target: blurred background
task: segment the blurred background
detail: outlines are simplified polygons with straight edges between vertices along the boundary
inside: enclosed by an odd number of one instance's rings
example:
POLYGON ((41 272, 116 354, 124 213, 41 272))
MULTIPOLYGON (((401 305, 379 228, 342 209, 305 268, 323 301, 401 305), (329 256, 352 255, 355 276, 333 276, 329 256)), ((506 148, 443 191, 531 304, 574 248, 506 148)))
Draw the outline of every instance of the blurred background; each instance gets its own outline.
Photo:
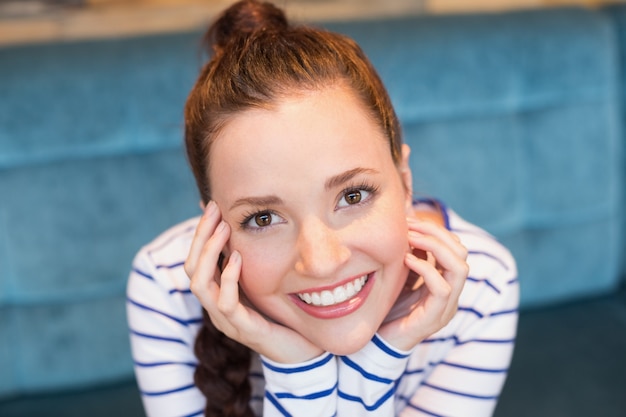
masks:
MULTIPOLYGON (((76 39, 84 39, 180 31, 201 27, 232 2, 228 0, 0 0, 0 16, 2 23, 0 30, 0 44, 9 44, 76 39)), ((279 0, 277 4, 289 11, 290 15, 302 20, 318 20, 323 21, 353 19, 372 17, 399 16, 410 14, 473 13, 573 5, 593 7, 622 1, 616 0, 406 0, 279 0)))
MULTIPOLYGON (((354 37, 372 60, 388 88, 411 150, 416 193, 439 197, 462 216, 488 230, 509 247, 517 259, 522 296, 518 340, 510 373, 495 415, 499 417, 532 416, 626 416, 626 138, 625 134, 626 2, 583 0, 276 0, 292 19, 326 26, 354 37)), ((134 381, 125 316, 125 287, 133 256, 141 246, 175 223, 199 214, 197 193, 182 150, 182 107, 204 59, 198 41, 210 21, 232 0, 0 0, 0 416, 143 416, 140 394, 134 381)))

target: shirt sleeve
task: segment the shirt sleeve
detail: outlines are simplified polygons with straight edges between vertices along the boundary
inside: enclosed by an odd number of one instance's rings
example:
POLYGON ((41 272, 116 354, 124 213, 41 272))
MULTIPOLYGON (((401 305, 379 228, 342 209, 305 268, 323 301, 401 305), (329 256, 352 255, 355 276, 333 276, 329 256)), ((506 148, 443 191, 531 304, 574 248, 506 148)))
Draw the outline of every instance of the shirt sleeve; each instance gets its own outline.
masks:
POLYGON ((193 297, 186 288, 178 289, 172 279, 183 272, 182 265, 176 264, 159 266, 154 264, 146 250, 142 250, 135 258, 127 287, 127 315, 135 373, 147 417, 202 416, 204 411, 205 399, 201 392, 195 387, 193 377, 197 361, 193 351, 195 337, 201 322, 201 306, 186 297, 193 297))
POLYGON ((406 368, 407 362, 411 353, 400 351, 390 346, 376 334, 373 339, 362 349, 354 354, 339 358, 338 411, 337 416, 348 416, 355 417, 364 416, 393 417, 395 412, 394 402, 396 383, 406 368))
POLYGON ((335 356, 329 353, 325 353, 320 356, 304 363, 287 365, 274 362, 265 357, 261 357, 265 382, 265 396, 263 410, 263 417, 287 416, 308 417, 327 417, 336 416, 337 402, 337 361, 335 356))
POLYGON ((451 334, 444 331, 431 337, 418 346, 415 355, 422 355, 421 349, 432 349, 435 344, 449 347, 438 351, 445 353, 440 356, 429 359, 429 363, 421 369, 408 368, 403 379, 410 380, 411 374, 420 372, 424 375, 417 388, 400 403, 402 405, 398 415, 402 417, 431 415, 486 417, 492 415, 505 381, 512 357, 517 328, 519 289, 514 263, 511 270, 503 271, 502 279, 484 280, 473 279, 466 284, 465 296, 461 299, 458 312, 451 327, 456 330, 451 334))

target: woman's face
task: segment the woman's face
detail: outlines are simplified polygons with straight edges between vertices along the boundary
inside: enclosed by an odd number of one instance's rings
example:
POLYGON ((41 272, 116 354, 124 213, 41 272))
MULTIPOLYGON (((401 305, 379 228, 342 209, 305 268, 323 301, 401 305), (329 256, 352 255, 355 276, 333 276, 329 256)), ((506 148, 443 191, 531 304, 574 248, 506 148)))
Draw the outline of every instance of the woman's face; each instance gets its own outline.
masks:
POLYGON ((409 272, 403 261, 408 249, 406 217, 411 207, 411 197, 402 180, 409 178, 406 147, 401 172, 392 160, 388 142, 380 128, 367 114, 361 103, 344 86, 335 86, 319 91, 306 92, 281 99, 273 109, 253 109, 238 114, 228 121, 213 145, 210 160, 210 174, 213 198, 233 232, 225 252, 240 251, 243 260, 240 284, 249 301, 263 314, 296 331, 324 350, 337 354, 348 354, 357 351, 371 339, 397 298, 409 272))

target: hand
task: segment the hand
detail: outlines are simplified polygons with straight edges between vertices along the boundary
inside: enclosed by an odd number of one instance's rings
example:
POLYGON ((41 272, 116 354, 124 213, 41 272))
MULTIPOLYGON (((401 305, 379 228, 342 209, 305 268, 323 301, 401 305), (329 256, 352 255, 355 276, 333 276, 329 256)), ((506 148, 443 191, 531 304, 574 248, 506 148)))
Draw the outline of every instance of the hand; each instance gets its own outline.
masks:
POLYGON ((407 351, 449 323, 458 310, 458 300, 470 269, 466 262, 467 250, 460 242, 457 236, 432 221, 425 221, 409 218, 407 220, 409 228, 409 243, 413 250, 405 255, 405 263, 410 270, 408 281, 409 286, 408 291, 403 291, 387 319, 378 332, 387 342, 399 349, 407 351))
POLYGON ((227 223, 221 219, 221 214, 215 202, 209 202, 197 228, 184 269, 191 280, 190 289, 199 300, 208 313, 213 325, 227 336, 272 360, 279 363, 296 363, 305 361, 318 356, 324 352, 295 331, 267 319, 253 308, 240 300, 239 280, 242 267, 242 258, 238 251, 233 251, 222 271, 218 265, 221 253, 230 237, 230 229, 227 223))

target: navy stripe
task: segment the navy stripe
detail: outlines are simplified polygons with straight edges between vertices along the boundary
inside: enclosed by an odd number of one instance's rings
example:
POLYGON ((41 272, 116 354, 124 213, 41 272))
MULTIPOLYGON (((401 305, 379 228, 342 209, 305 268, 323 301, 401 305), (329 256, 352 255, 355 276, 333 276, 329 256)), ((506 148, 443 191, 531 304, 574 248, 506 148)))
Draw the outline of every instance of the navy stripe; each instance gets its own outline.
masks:
POLYGON ((382 383, 387 384, 394 382, 392 379, 379 377, 379 376, 372 374, 366 371, 354 362, 347 357, 344 356, 340 358, 345 364, 359 373, 365 378, 373 381, 382 383))
POLYGON ((469 250, 468 252, 468 256, 470 255, 483 256, 487 257, 499 263, 504 269, 508 271, 509 269, 508 265, 502 260, 496 256, 490 253, 482 251, 477 251, 469 250))
POLYGON ((471 282, 480 283, 484 283, 491 288, 496 292, 501 295, 501 291, 493 284, 487 279, 483 278, 477 278, 469 277, 469 275, 466 279, 471 282))
POLYGON ((191 414, 188 414, 180 417, 188 417, 203 416, 204 414, 204 410, 200 410, 200 411, 195 412, 191 414))
POLYGON ((265 396, 275 407, 283 416, 288 417, 292 417, 290 413, 282 407, 282 406, 270 393, 266 391, 265 396))
POLYGON ((425 370, 425 368, 421 368, 421 369, 410 370, 408 369, 404 371, 403 375, 409 375, 423 373, 425 370))
POLYGON ((483 318, 487 317, 488 318, 493 317, 510 314, 517 313, 518 313, 518 309, 517 308, 508 310, 505 310, 493 312, 486 316, 482 313, 475 309, 471 307, 467 307, 459 306, 457 311, 461 311, 471 313, 482 319, 483 318))
POLYGON ((132 270, 135 273, 146 278, 154 281, 154 278, 150 275, 142 271, 135 267, 133 267, 132 270))
POLYGON ((437 417, 444 417, 443 415, 437 414, 435 413, 422 408, 409 402, 407 405, 409 406, 409 407, 421 412, 430 416, 437 417))
POLYGON ((518 277, 516 277, 512 279, 507 282, 507 284, 511 285, 512 284, 518 283, 518 277))
POLYGON ((373 411, 379 408, 383 404, 391 397, 392 397, 395 391, 395 386, 388 391, 377 401, 373 404, 369 406, 365 403, 363 399, 359 397, 350 395, 341 391, 337 392, 339 397, 349 401, 361 403, 367 411, 373 411))
MULTIPOLYGON (((436 367, 442 365, 462 369, 479 372, 486 373, 504 373, 508 372, 508 368, 495 369, 472 367, 465 365, 457 364, 449 362, 443 360, 438 362, 429 362, 427 367, 436 367)), ((408 375, 422 373, 426 370, 426 367, 412 370, 408 369, 404 370, 403 376, 408 375)))
POLYGON ((192 294, 192 293, 190 289, 175 289, 177 288, 169 290, 169 293, 170 295, 175 293, 186 294, 192 294))
POLYGON ((374 335, 372 342, 380 349, 386 353, 390 356, 401 359, 407 358, 411 354, 402 354, 391 349, 382 342, 377 335, 374 335))
POLYGON ((518 313, 519 311, 516 307, 515 309, 505 310, 494 312, 490 314, 490 317, 499 316, 501 315, 514 314, 518 313))
POLYGON ((457 340, 456 344, 458 345, 462 345, 470 343, 475 343, 496 344, 510 344, 515 342, 515 338, 511 339, 472 339, 465 341, 459 341, 457 340))
POLYGON ((332 394, 337 388, 337 384, 329 389, 309 394, 301 396, 299 396, 289 393, 285 392, 281 393, 275 393, 276 398, 283 399, 297 399, 312 400, 321 398, 326 397, 332 394))
POLYGON ((154 308, 140 303, 133 300, 129 297, 127 297, 127 301, 132 304, 142 309, 156 313, 172 320, 182 325, 187 326, 193 324, 197 324, 202 322, 202 318, 182 319, 171 315, 161 311, 154 308))
POLYGON ((403 372, 403 376, 406 375, 408 375, 422 373, 429 367, 437 366, 437 365, 442 362, 428 362, 428 364, 423 368, 421 368, 413 370, 409 370, 408 368, 403 372))
POLYGON ((189 385, 180 387, 164 391, 149 392, 145 391, 141 391, 141 394, 145 396, 159 396, 166 395, 178 392, 181 392, 190 389, 195 388, 195 384, 191 384, 189 385))
POLYGON ((195 368, 197 365, 197 363, 191 362, 160 362, 146 363, 142 362, 134 361, 134 364, 139 367, 146 367, 144 368, 156 367, 172 365, 182 365, 195 368))
POLYGON ((473 371, 477 372, 488 373, 504 373, 508 372, 508 368, 499 369, 495 369, 481 368, 474 367, 442 361, 439 364, 456 368, 473 371))
POLYGON ((459 306, 458 309, 458 311, 467 312, 471 313, 475 315, 480 318, 483 318, 484 316, 484 315, 473 308, 469 307, 463 307, 459 306))
POLYGON ((471 343, 479 343, 506 344, 515 342, 515 338, 511 339, 470 339, 466 341, 460 341, 456 335, 452 336, 432 339, 426 339, 420 343, 432 343, 441 342, 454 341, 455 345, 461 345, 471 343))
POLYGON ((186 346, 187 346, 187 344, 184 340, 176 338, 172 338, 161 336, 154 335, 145 333, 141 333, 137 331, 130 329, 130 333, 137 336, 156 340, 171 342, 182 344, 186 346))
POLYGON ((294 368, 283 368, 275 366, 270 364, 265 361, 262 361, 263 365, 269 369, 275 372, 286 374, 291 374, 295 373, 304 372, 320 367, 332 360, 334 356, 331 354, 327 354, 326 356, 317 362, 312 363, 312 364, 294 368))
POLYGON ((424 382, 422 385, 439 391, 449 393, 458 396, 466 397, 475 399, 486 400, 494 400, 498 398, 498 395, 493 396, 486 396, 473 394, 457 391, 452 390, 437 386, 424 382))
POLYGON ((184 265, 184 261, 183 261, 172 264, 162 264, 156 265, 156 268, 159 269, 174 269, 180 267, 184 265))

